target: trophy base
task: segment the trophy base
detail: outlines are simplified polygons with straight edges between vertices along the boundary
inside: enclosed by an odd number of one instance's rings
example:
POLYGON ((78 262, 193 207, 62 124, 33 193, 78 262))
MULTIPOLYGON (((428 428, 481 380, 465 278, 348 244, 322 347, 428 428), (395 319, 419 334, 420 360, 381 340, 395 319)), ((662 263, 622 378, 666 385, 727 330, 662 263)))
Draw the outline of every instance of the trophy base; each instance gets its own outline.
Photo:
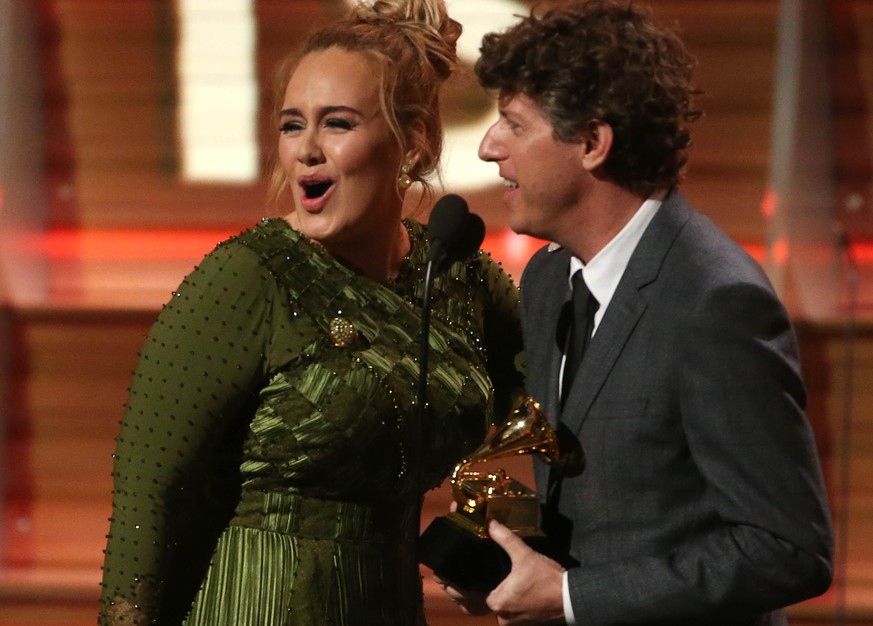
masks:
MULTIPOLYGON (((438 577, 462 589, 474 591, 489 591, 497 586, 511 571, 511 561, 505 551, 491 539, 480 537, 443 516, 435 519, 419 538, 419 561, 434 571, 438 577)), ((548 554, 550 550, 547 537, 543 535, 521 537, 525 543, 538 552, 548 554)))

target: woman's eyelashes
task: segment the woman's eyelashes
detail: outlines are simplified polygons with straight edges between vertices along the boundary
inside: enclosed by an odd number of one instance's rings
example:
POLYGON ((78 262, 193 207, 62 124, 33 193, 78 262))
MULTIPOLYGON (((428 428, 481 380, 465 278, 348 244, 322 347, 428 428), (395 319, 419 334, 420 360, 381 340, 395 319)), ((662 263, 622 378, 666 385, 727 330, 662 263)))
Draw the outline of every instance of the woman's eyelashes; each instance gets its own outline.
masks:
POLYGON ((283 133, 287 133, 296 132, 302 130, 304 127, 303 123, 298 121, 284 121, 280 126, 279 131, 283 133))
POLYGON ((350 120, 342 118, 330 118, 325 121, 325 126, 329 128, 339 129, 344 130, 351 130, 357 125, 350 120))
MULTIPOLYGON (((323 122, 323 126, 328 129, 347 130, 353 130, 358 124, 348 119, 340 118, 328 118, 323 122)), ((305 129, 306 125, 301 121, 287 121, 281 124, 279 131, 283 133, 290 133, 299 132, 305 129)))

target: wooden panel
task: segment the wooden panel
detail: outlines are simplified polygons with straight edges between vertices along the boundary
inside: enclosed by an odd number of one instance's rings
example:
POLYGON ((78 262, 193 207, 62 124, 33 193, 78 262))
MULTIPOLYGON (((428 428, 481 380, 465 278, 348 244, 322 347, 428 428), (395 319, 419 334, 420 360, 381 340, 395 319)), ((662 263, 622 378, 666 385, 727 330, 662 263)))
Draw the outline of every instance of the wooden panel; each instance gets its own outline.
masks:
POLYGON ((111 499, 111 456, 128 384, 138 351, 155 313, 133 314, 53 313, 15 314, 11 338, 15 348, 15 364, 9 385, 15 391, 10 408, 13 427, 9 433, 8 448, 14 451, 14 462, 10 470, 4 555, 6 564, 36 568, 67 567, 88 567, 99 570, 111 499))
POLYGON ((873 97, 873 3, 863 0, 838 0, 835 4, 834 75, 835 139, 837 155, 837 214, 850 236, 856 239, 873 239, 873 107, 870 102, 873 97))
MULTIPOLYGON (((121 3, 102 0, 44 0, 43 40, 46 48, 47 116, 64 122, 47 128, 55 223, 88 227, 126 226, 159 227, 247 226, 263 215, 267 189, 263 179, 247 185, 190 184, 180 179, 176 131, 175 14, 171 0, 132 0, 121 3)), ((258 51, 258 76, 264 86, 260 106, 261 162, 266 173, 277 137, 268 116, 273 104, 272 78, 277 60, 301 44, 304 32, 339 13, 343 0, 307 0, 292 2, 261 1, 254 4, 264 32, 258 51)))
POLYGON ((827 328, 803 325, 799 329, 804 374, 809 394, 808 413, 816 433, 827 483, 836 533, 837 554, 835 583, 826 595, 794 609, 799 616, 828 615, 835 616, 844 603, 851 614, 873 618, 873 535, 873 484, 869 480, 873 467, 873 388, 873 335, 868 324, 858 328, 853 336, 838 326, 827 328))

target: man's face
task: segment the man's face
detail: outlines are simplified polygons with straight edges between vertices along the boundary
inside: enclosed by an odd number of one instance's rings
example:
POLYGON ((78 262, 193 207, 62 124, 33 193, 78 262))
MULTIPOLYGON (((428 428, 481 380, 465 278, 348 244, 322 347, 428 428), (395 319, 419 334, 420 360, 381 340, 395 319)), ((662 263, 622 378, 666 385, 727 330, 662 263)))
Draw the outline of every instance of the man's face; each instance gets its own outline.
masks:
POLYGON ((508 222, 513 231, 553 241, 558 240, 563 228, 572 228, 576 220, 572 212, 584 197, 591 175, 583 166, 582 159, 585 152, 585 142, 564 142, 554 137, 552 124, 535 102, 524 94, 505 94, 498 99, 499 118, 487 131, 480 145, 479 156, 482 160, 496 162, 505 185, 503 198, 508 211, 508 222))

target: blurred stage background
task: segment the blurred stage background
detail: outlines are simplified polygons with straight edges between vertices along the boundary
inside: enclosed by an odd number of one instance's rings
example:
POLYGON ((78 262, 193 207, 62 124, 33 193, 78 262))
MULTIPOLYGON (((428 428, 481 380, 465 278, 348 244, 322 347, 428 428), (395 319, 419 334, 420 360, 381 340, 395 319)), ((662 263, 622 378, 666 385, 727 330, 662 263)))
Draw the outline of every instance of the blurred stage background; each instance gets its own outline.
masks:
MULTIPOLYGON (((217 242, 267 216, 286 213, 287 207, 266 207, 264 177, 275 146, 272 75, 278 61, 301 44, 308 30, 345 12, 345 0, 0 0, 0 452, 0 626, 31 624, 76 626, 94 623, 111 490, 111 452, 136 353, 159 308, 179 281, 217 242)), ((873 624, 873 287, 873 165, 871 97, 873 93, 873 1, 860 0, 650 0, 657 19, 676 26, 701 63, 697 74, 706 116, 697 125, 684 193, 763 263, 797 321, 810 397, 809 415, 818 438, 838 534, 837 576, 833 588, 823 597, 791 608, 792 624, 873 624)), ((505 229, 496 167, 474 158, 479 138, 495 117, 492 102, 478 89, 470 72, 482 33, 501 28, 530 3, 511 0, 450 0, 450 11, 466 26, 461 51, 466 68, 444 98, 448 137, 443 190, 463 194, 489 227, 485 246, 517 277, 538 243, 505 229)), ((493 623, 493 619, 464 619, 438 594, 425 571, 426 599, 431 625, 493 623)), ((424 523, 447 509, 449 497, 444 487, 429 496, 424 523)), ((512 465, 523 479, 529 468, 512 465)))

